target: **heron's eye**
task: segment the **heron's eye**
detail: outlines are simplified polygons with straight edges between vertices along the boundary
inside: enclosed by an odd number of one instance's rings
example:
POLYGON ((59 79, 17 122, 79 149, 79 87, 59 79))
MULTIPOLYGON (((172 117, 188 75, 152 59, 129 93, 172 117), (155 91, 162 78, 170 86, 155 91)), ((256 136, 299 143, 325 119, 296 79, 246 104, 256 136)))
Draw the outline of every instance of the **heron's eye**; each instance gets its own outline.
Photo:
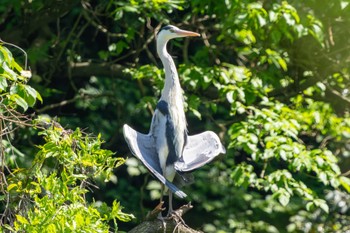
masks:
POLYGON ((170 32, 173 33, 176 31, 173 29, 169 29, 170 32))

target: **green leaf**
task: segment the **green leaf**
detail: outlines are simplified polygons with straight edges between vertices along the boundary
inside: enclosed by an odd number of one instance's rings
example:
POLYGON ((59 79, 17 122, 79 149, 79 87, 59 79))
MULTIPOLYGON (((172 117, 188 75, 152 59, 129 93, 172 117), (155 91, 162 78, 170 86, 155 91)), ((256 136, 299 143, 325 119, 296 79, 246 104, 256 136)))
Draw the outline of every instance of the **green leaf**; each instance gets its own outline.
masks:
POLYGON ((286 190, 282 189, 279 189, 284 191, 281 191, 279 197, 278 195, 278 199, 282 206, 287 206, 290 200, 290 195, 286 190))
POLYGON ((16 217, 17 221, 21 223, 22 224, 29 224, 28 220, 24 217, 20 215, 16 215, 16 217))
POLYGON ((266 20, 261 14, 257 14, 258 22, 259 22, 259 26, 262 27, 266 25, 266 20))
POLYGON ((128 44, 124 41, 123 40, 119 40, 115 45, 116 45, 116 54, 118 55, 122 53, 125 48, 128 48, 128 44))
POLYGON ((115 10, 114 15, 114 20, 116 21, 122 18, 123 16, 123 10, 120 8, 119 8, 115 10))
POLYGON ((287 69, 287 64, 285 60, 282 58, 278 58, 278 63, 283 70, 286 71, 287 71, 288 67, 287 69))
POLYGON ((339 179, 339 181, 343 188, 349 193, 350 193, 350 178, 342 176, 340 176, 339 179))
POLYGON ((24 69, 14 60, 11 62, 11 66, 16 70, 19 72, 20 72, 24 69))
POLYGON ((231 177, 234 183, 234 184, 238 185, 242 185, 241 184, 243 180, 241 177, 242 177, 243 173, 242 167, 241 166, 237 166, 233 171, 231 174, 231 177))
POLYGON ((8 86, 6 78, 4 76, 0 76, 0 92, 3 91, 5 91, 8 86))
POLYGON ((54 223, 52 223, 48 225, 46 231, 49 233, 56 233, 57 232, 56 227, 54 223))
POLYGON ((0 52, 3 54, 5 61, 7 64, 11 64, 11 63, 13 60, 12 54, 11 53, 6 47, 2 46, 0 46, 0 52))
POLYGON ((84 224, 84 218, 81 213, 77 213, 75 216, 75 221, 78 227, 85 225, 84 224))
POLYGON ((7 188, 7 191, 10 191, 14 188, 18 186, 17 184, 11 183, 13 184, 9 184, 7 188))
POLYGON ((324 185, 328 185, 329 183, 329 182, 326 172, 320 172, 318 176, 318 178, 322 181, 324 185))
POLYGON ((315 206, 320 207, 324 212, 329 213, 329 207, 326 202, 325 200, 321 199, 315 199, 314 202, 315 206))
POLYGON ((295 24, 295 20, 292 15, 288 13, 284 13, 283 16, 285 20, 288 25, 293 26, 295 24))
POLYGON ((36 97, 42 104, 43 102, 43 101, 42 97, 38 91, 36 97))
POLYGON ((24 85, 24 87, 28 94, 29 95, 33 97, 35 100, 37 97, 37 91, 35 89, 28 85, 24 85))
POLYGON ((11 69, 8 65, 7 63, 2 63, 2 67, 4 70, 5 71, 4 74, 6 74, 11 78, 9 79, 14 80, 16 81, 18 77, 18 74, 11 69))
POLYGON ((313 209, 315 206, 315 204, 311 201, 307 203, 306 206, 306 210, 309 211, 313 210, 313 209))
POLYGON ((347 1, 343 0, 341 2, 340 0, 341 10, 344 10, 350 3, 348 0, 347 1))
POLYGON ((122 211, 122 207, 121 207, 119 202, 115 201, 113 203, 111 215, 119 219, 120 221, 127 222, 136 217, 133 216, 135 215, 123 213, 122 211))
POLYGON ((13 101, 25 111, 28 109, 28 105, 26 101, 21 97, 17 94, 12 94, 10 97, 13 101))
POLYGON ((329 213, 329 207, 326 202, 322 202, 320 205, 320 208, 327 213, 329 213))
POLYGON ((129 6, 124 6, 123 9, 127 12, 138 12, 138 8, 137 7, 129 6))
POLYGON ((23 94, 22 98, 23 97, 30 107, 34 106, 35 103, 37 98, 37 91, 33 88, 27 85, 23 85, 22 87, 23 91, 19 93, 23 93, 23 94))

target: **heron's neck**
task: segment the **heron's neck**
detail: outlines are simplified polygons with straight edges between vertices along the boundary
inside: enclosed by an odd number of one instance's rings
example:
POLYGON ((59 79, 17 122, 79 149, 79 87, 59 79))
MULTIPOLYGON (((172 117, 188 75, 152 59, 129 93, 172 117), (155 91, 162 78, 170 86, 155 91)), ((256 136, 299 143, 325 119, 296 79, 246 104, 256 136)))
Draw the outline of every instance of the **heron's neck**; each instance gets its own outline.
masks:
POLYGON ((157 41, 157 51, 165 70, 165 78, 164 87, 162 91, 161 98, 162 99, 167 100, 165 101, 170 102, 175 99, 179 100, 180 98, 182 101, 182 97, 176 95, 180 95, 182 96, 182 91, 179 80, 178 75, 175 64, 171 56, 167 51, 166 47, 167 43, 167 41, 157 41))

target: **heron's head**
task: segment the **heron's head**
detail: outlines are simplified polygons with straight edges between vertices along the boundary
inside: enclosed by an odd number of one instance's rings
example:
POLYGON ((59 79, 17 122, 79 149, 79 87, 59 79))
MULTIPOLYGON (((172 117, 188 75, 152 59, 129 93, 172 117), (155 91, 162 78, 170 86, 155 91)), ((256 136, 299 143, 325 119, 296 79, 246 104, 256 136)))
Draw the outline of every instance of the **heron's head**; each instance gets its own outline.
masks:
POLYGON ((187 37, 196 37, 201 35, 195 32, 183 30, 178 28, 178 27, 171 25, 167 25, 160 30, 157 35, 157 40, 167 41, 174 38, 187 37))

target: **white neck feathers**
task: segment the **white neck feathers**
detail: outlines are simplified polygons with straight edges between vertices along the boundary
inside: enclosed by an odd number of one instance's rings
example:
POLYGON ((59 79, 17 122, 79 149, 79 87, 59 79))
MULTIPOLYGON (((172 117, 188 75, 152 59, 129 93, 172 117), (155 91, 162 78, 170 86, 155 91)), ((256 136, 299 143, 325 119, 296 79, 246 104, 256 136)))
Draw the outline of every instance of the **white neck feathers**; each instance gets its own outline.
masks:
POLYGON ((180 94, 181 96, 181 101, 182 99, 182 92, 179 80, 178 75, 175 64, 170 54, 168 53, 166 48, 168 40, 158 38, 157 43, 157 51, 160 58, 163 64, 165 72, 165 80, 161 98, 162 99, 168 102, 171 102, 174 98, 178 100, 179 96, 173 96, 176 94, 180 94))

